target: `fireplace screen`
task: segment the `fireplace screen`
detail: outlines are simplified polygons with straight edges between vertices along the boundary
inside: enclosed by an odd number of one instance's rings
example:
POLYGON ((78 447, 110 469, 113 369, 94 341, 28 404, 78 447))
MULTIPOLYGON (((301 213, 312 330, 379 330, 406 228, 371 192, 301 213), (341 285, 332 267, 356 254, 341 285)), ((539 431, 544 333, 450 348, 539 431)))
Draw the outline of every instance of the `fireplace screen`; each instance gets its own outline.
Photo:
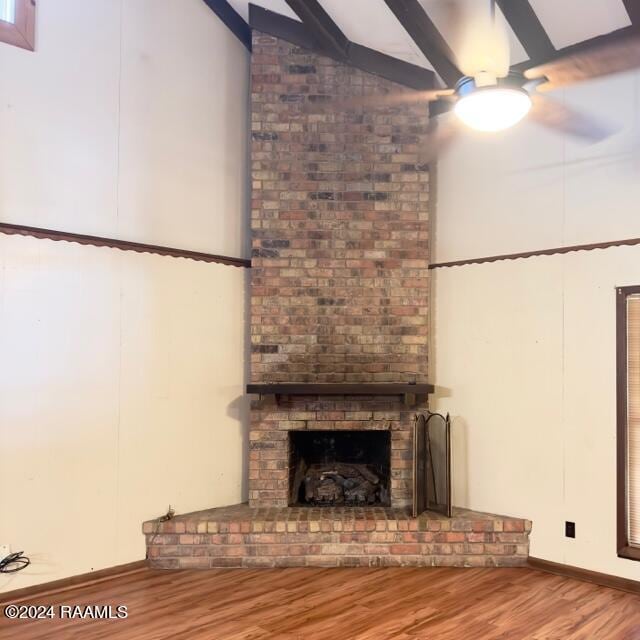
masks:
POLYGON ((416 416, 414 428, 414 483, 413 514, 415 518, 427 509, 451 517, 451 457, 450 434, 450 417, 428 412, 416 416))
POLYGON ((390 505, 390 435, 389 431, 290 431, 290 505, 326 506, 390 505))

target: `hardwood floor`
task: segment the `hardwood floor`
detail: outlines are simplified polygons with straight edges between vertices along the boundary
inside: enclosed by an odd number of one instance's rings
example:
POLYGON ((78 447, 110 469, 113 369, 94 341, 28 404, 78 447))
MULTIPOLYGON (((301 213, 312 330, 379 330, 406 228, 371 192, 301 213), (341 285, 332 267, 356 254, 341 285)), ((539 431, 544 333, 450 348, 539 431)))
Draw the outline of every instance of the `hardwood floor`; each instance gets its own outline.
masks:
POLYGON ((636 640, 640 639, 640 596, 622 592, 529 569, 451 569, 447 568, 323 569, 291 569, 223 570, 167 572, 147 569, 122 577, 29 600, 20 604, 53 604, 57 615, 58 605, 127 605, 129 618, 122 620, 0 620, 0 638, 27 640, 54 638, 70 639, 153 640, 184 638, 192 640, 293 639, 382 640, 388 639, 489 640, 636 640))

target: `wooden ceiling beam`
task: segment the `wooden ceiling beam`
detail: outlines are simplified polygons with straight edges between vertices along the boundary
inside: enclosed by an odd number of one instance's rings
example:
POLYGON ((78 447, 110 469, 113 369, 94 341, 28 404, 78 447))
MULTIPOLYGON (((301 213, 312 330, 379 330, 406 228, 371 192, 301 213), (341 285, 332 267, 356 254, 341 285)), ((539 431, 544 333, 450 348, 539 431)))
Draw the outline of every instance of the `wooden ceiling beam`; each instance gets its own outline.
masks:
POLYGON ((640 0, 623 0, 624 5, 627 12, 631 21, 632 25, 640 27, 640 0))
POLYGON ((251 31, 249 26, 245 21, 226 0, 203 0, 207 6, 211 9, 245 46, 251 52, 251 31))
POLYGON ((453 52, 421 5, 417 0, 384 0, 388 6, 436 71, 448 86, 453 87, 463 75, 456 65, 453 52))
POLYGON ((528 0, 497 0, 497 3, 509 24, 528 55, 532 59, 551 57, 556 50, 532 6, 528 0))
POLYGON ((252 29, 280 38, 316 53, 330 57, 369 73, 383 77, 416 90, 426 90, 436 88, 436 79, 433 71, 406 62, 350 41, 347 48, 348 54, 346 58, 336 52, 332 49, 328 50, 319 44, 307 26, 298 21, 255 5, 249 4, 249 24, 252 29))
POLYGON ((631 37, 637 36, 639 30, 634 26, 628 26, 620 29, 579 42, 557 50, 552 54, 548 56, 543 56, 512 65, 512 69, 518 71, 523 71, 548 64, 573 55, 578 55, 597 47, 610 45, 618 43, 623 43, 631 37))
POLYGON ((341 30, 319 3, 318 0, 286 0, 287 4, 299 17, 317 43, 325 49, 333 52, 335 56, 340 56, 346 59, 348 56, 349 41, 341 30))

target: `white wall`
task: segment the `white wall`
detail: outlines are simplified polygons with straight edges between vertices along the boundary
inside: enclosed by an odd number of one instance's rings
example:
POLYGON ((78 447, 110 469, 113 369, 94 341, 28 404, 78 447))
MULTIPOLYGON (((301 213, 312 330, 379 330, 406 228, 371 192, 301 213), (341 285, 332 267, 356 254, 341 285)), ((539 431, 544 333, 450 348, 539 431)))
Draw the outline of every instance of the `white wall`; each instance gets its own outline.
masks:
MULTIPOLYGON (((615 344, 615 286, 640 284, 640 247, 629 247, 433 270, 433 329, 432 376, 438 388, 435 406, 454 415, 454 502, 462 506, 532 518, 531 556, 640 580, 640 564, 616 557, 615 344), (564 520, 576 521, 577 535, 575 541, 564 537, 564 520)), ((640 75, 628 74, 585 85, 554 96, 613 123, 620 129, 611 139, 590 147, 526 123, 495 138, 466 134, 439 163, 432 261, 437 262, 640 236, 640 170, 639 123, 640 75)))
MULTIPOLYGON (((34 564, 25 571, 0 578, 1 592, 144 558, 141 522, 164 512, 170 502, 179 513, 242 501, 246 406, 244 400, 246 271, 240 268, 20 237, 0 237, 0 541, 26 553, 34 564)), ((248 52, 201 0, 39 0, 36 53, 0 45, 0 220, 236 256, 246 255, 248 52)))
POLYGON ((248 51, 201 0, 42 0, 38 4, 36 53, 31 53, 0 43, 0 140, 0 214, 4 221, 174 246, 229 255, 240 255, 246 248, 246 224, 242 213, 246 206, 246 124, 248 109, 248 51))

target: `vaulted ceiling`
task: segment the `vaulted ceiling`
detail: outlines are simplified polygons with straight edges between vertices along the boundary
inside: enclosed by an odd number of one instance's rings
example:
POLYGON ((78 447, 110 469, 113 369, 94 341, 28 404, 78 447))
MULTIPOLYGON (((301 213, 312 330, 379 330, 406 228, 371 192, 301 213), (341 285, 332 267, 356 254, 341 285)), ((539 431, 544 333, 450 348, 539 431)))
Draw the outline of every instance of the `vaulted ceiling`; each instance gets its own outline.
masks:
MULTIPOLYGON (((630 13, 640 12, 640 4, 634 0, 528 0, 543 29, 532 35, 534 45, 545 46, 535 41, 546 36, 557 50, 631 25, 630 13)), ((386 0, 320 0, 321 6, 349 40, 427 69, 433 69, 434 63, 426 57, 396 17, 386 0)), ((447 0, 418 0, 457 57, 465 55, 460 49, 459 26, 447 0)), ((525 50, 522 34, 518 38, 498 8, 498 18, 505 21, 511 49, 511 64, 522 62, 532 57, 525 50)), ((285 0, 252 0, 251 3, 296 20, 300 19, 285 0)), ((249 19, 249 0, 229 0, 230 4, 245 20, 249 19)), ((483 10, 489 6, 488 0, 464 0, 471 10, 483 10)))

